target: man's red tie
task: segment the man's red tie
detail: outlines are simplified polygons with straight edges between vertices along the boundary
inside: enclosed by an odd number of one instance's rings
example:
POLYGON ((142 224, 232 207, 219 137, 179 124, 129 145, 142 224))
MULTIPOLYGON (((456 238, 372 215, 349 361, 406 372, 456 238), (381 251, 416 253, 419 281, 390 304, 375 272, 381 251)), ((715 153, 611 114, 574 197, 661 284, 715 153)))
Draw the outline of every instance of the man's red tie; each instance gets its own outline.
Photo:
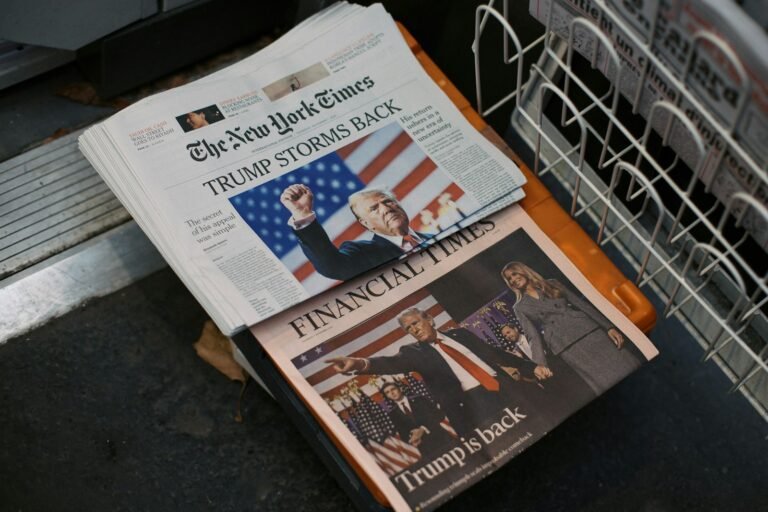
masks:
POLYGON ((408 234, 403 237, 403 246, 406 242, 411 244, 411 248, 413 248, 417 247, 421 244, 421 240, 419 240, 411 234, 408 234))
POLYGON ((498 391, 500 387, 498 381, 490 374, 459 351, 447 345, 438 339, 435 344, 439 346, 447 355, 453 359, 471 375, 480 382, 485 389, 491 391, 498 391))

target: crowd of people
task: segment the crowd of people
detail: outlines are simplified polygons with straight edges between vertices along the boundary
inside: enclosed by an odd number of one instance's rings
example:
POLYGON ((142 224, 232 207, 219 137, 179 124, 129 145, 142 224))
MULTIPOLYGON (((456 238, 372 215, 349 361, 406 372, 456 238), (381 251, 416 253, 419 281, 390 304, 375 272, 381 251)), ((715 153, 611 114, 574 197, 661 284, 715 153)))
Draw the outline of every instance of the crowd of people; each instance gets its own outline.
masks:
POLYGON ((434 401, 425 398, 406 396, 396 383, 388 382, 380 391, 391 402, 390 417, 401 439, 427 451, 443 449, 451 442, 458 442, 506 408, 514 408, 524 415, 528 430, 545 432, 640 365, 640 359, 631 351, 626 349, 624 337, 594 306, 558 281, 545 279, 537 272, 521 262, 510 262, 501 269, 502 282, 517 298, 512 308, 522 330, 512 323, 496 326, 495 335, 506 339, 503 347, 491 345, 464 327, 439 331, 431 314, 418 308, 407 308, 398 315, 399 325, 415 342, 403 345, 395 355, 365 358, 335 357, 327 361, 337 373, 369 375, 395 375, 419 372, 434 401), (449 433, 445 429, 446 417, 451 428, 449 433))

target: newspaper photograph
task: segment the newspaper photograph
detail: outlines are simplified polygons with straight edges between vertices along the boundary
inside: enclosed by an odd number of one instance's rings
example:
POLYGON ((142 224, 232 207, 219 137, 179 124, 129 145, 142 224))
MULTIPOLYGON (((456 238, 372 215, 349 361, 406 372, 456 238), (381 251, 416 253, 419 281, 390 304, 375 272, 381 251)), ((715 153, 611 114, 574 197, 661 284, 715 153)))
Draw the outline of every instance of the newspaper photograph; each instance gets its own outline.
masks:
POLYGON ((331 287, 337 280, 347 280, 369 269, 400 257, 402 253, 425 243, 436 234, 466 218, 464 211, 475 212, 477 205, 450 176, 438 167, 397 123, 391 123, 368 135, 262 185, 231 196, 229 201, 237 212, 311 295, 331 287), (363 236, 370 232, 372 237, 363 236))
POLYGON ((599 294, 519 207, 513 206, 426 248, 407 259, 347 283, 250 329, 287 379, 378 486, 395 510, 432 510, 520 453, 581 407, 611 387, 658 353, 644 335, 599 294))
POLYGON ((375 5, 331 33, 307 43, 303 48, 235 79, 208 80, 132 107, 105 122, 108 134, 133 173, 128 177, 104 177, 116 191, 123 191, 128 209, 153 231, 162 231, 162 241, 175 265, 216 291, 200 290, 197 297, 225 333, 250 325, 367 270, 402 257, 444 237, 460 224, 467 224, 523 197, 521 170, 475 130, 416 61, 389 15, 375 5), (135 199, 137 190, 147 197, 135 199))
POLYGON ((176 119, 182 129, 185 133, 194 130, 199 129, 224 119, 224 118, 219 109, 216 105, 211 105, 206 107, 189 112, 180 116, 177 116, 176 119))
POLYGON ((275 101, 301 88, 312 84, 323 78, 330 76, 330 74, 326 68, 322 63, 315 63, 305 69, 298 71, 280 79, 264 87, 263 91, 271 101, 275 101))

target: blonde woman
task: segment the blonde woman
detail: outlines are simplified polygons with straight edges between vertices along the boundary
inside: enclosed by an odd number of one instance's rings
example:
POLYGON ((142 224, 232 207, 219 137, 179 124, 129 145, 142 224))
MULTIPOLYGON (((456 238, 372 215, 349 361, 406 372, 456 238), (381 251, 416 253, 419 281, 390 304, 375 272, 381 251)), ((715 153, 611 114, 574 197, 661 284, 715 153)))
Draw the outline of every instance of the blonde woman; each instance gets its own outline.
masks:
POLYGON ((629 350, 624 348, 624 337, 596 308, 556 280, 546 280, 540 274, 521 262, 509 262, 500 272, 505 283, 515 294, 517 299, 513 308, 531 346, 532 359, 537 365, 537 374, 545 375, 551 373, 549 360, 557 356, 578 374, 596 394, 600 394, 640 365, 640 360, 629 350))

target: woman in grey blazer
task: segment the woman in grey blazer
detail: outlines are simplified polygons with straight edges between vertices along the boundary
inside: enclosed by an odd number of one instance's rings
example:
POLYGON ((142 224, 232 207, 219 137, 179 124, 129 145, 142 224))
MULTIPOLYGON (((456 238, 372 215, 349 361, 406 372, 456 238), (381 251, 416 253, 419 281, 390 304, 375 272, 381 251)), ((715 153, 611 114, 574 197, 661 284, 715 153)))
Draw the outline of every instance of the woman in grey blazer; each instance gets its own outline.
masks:
POLYGON ((537 272, 521 262, 509 262, 500 272, 506 284, 515 294, 517 299, 513 307, 514 312, 520 323, 531 346, 532 360, 538 365, 537 372, 543 375, 551 372, 548 358, 558 357, 575 371, 590 387, 596 394, 600 394, 638 367, 641 361, 629 350, 623 348, 625 341, 623 335, 593 306, 556 280, 546 280, 537 272))

